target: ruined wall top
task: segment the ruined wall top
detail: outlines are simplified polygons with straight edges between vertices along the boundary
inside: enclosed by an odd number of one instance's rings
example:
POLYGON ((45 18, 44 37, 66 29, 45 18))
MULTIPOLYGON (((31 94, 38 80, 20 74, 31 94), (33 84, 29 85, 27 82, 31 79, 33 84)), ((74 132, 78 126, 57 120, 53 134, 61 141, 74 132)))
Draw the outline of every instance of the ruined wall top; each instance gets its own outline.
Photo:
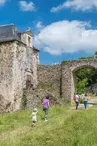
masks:
POLYGON ((82 59, 78 60, 64 61, 62 63, 62 67, 66 69, 68 68, 69 70, 74 71, 72 72, 79 70, 77 69, 86 68, 93 68, 97 69, 97 58, 92 58, 90 59, 82 59))

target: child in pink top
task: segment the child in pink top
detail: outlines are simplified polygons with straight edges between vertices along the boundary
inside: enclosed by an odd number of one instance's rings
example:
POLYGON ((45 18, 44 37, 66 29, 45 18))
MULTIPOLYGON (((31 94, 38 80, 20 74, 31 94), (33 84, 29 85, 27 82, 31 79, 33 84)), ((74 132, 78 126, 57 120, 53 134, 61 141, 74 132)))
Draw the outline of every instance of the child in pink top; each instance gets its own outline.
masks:
POLYGON ((43 108, 43 110, 45 113, 44 118, 46 122, 47 120, 48 113, 49 103, 49 96, 46 96, 46 100, 45 98, 42 104, 43 108))

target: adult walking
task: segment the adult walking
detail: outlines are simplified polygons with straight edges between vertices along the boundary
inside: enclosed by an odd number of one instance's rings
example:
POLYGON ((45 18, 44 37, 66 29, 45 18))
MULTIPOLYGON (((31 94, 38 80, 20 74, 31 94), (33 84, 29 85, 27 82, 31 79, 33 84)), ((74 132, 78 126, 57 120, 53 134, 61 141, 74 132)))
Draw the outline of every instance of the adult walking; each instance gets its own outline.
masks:
POLYGON ((76 110, 78 110, 79 103, 80 97, 78 94, 78 93, 74 96, 76 96, 75 103, 76 101, 76 110))
POLYGON ((87 94, 84 94, 84 107, 86 110, 88 103, 88 98, 87 94))
POLYGON ((76 104, 76 93, 74 93, 74 95, 73 99, 76 104))

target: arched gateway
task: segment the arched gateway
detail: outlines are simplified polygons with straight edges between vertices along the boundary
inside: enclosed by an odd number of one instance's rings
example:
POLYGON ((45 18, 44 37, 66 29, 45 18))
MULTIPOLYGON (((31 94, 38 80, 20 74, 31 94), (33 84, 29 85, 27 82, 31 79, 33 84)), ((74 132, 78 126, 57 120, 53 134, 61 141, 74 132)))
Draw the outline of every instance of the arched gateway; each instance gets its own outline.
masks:
POLYGON ((74 93, 76 89, 75 88, 75 72, 80 69, 85 68, 93 68, 97 69, 97 59, 95 58, 91 59, 78 60, 68 61, 64 61, 62 64, 62 84, 61 88, 62 92, 62 98, 65 98, 66 102, 71 104, 71 100, 73 97, 74 93))

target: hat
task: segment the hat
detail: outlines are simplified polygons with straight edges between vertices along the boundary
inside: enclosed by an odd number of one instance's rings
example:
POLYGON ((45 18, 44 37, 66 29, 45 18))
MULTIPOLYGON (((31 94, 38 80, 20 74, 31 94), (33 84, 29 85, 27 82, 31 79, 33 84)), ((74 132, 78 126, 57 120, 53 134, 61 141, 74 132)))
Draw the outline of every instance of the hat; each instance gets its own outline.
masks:
POLYGON ((33 111, 36 112, 37 112, 37 108, 34 108, 33 111))

